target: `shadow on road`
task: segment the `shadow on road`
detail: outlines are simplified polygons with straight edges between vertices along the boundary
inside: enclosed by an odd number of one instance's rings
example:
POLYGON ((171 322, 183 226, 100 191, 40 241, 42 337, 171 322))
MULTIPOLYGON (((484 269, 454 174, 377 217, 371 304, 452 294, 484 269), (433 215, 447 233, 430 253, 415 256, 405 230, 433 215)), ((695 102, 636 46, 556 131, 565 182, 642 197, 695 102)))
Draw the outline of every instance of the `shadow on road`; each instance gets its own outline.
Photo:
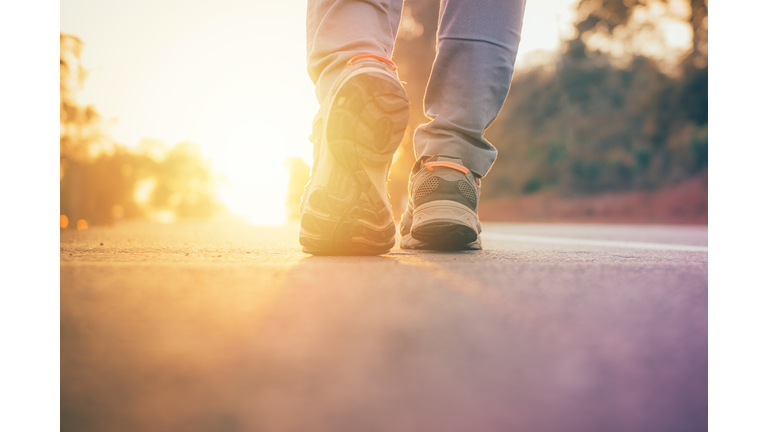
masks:
POLYGON ((212 251, 205 260, 124 263, 84 262, 61 266, 61 421, 63 431, 336 431, 340 430, 627 431, 689 431, 706 429, 707 391, 706 272, 695 266, 669 273, 669 265, 608 264, 588 259, 570 263, 542 262, 518 254, 489 251, 453 253, 414 253, 396 250, 382 257, 308 257, 290 247, 251 252, 212 251))

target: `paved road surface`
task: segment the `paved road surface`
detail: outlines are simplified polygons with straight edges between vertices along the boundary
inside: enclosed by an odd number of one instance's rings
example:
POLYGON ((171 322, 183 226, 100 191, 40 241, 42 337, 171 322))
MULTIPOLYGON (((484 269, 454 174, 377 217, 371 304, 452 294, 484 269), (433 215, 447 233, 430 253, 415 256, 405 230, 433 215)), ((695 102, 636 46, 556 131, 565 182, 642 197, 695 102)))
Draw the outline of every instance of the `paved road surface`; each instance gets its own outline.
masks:
POLYGON ((63 431, 632 431, 703 431, 707 429, 707 227, 485 224, 484 251, 452 253, 411 252, 397 249, 382 257, 309 257, 299 251, 296 226, 269 228, 230 224, 181 223, 173 225, 130 224, 61 233, 61 423, 63 431))

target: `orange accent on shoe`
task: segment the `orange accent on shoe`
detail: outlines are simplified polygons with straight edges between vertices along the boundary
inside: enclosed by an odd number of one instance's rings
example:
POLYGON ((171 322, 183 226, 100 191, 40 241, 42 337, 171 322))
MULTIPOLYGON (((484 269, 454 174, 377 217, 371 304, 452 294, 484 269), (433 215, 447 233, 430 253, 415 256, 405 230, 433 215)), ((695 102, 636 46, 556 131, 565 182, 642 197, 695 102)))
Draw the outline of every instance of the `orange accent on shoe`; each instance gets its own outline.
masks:
POLYGON ((396 66, 393 61, 385 57, 373 54, 363 54, 354 57, 349 60, 346 65, 348 66, 352 66, 354 62, 360 59, 365 58, 373 58, 382 61, 391 65, 392 66, 391 70, 394 71, 396 70, 396 66))
POLYGON ((465 167, 457 163, 446 161, 438 161, 434 162, 429 162, 425 163, 425 167, 430 171, 434 171, 434 167, 445 167, 454 169, 459 171, 466 175, 468 174, 469 170, 465 167))

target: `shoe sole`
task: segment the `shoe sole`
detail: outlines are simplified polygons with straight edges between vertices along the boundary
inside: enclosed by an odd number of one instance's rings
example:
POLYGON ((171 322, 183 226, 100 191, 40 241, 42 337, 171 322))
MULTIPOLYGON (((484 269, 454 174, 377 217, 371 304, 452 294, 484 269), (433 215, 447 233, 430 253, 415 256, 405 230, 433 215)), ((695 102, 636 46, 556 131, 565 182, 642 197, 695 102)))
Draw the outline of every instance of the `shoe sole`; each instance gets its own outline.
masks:
POLYGON ((353 74, 341 85, 332 99, 332 104, 326 120, 317 177, 327 179, 323 185, 309 185, 308 200, 301 216, 300 242, 304 252, 316 255, 377 255, 389 252, 394 245, 396 229, 389 204, 376 188, 364 165, 386 177, 387 168, 404 135, 409 117, 409 105, 407 97, 401 86, 382 71, 374 69, 367 73, 353 74))
POLYGON ((439 200, 420 205, 414 212, 412 227, 409 233, 413 238, 429 245, 429 249, 438 250, 460 250, 467 249, 469 244, 475 242, 478 238, 478 217, 471 209, 462 204, 448 200, 439 200))
POLYGON ((473 250, 475 251, 482 250, 481 238, 478 236, 476 241, 462 245, 458 247, 454 244, 449 244, 443 247, 438 246, 436 247, 424 242, 419 241, 413 238, 409 232, 402 237, 400 245, 402 249, 406 250, 410 249, 415 250, 431 250, 446 251, 473 250))

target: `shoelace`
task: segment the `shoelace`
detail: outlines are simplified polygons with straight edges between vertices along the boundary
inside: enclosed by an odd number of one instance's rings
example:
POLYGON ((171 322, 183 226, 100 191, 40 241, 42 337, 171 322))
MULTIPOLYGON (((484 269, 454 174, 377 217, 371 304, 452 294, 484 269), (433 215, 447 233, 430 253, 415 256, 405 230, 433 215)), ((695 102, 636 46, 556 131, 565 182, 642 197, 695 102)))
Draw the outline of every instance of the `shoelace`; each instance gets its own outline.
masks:
POLYGON ((351 67, 355 61, 365 58, 373 58, 384 62, 392 66, 391 70, 396 72, 396 66, 394 62, 389 59, 385 57, 373 54, 364 54, 353 57, 349 60, 346 65, 351 67))
POLYGON ((425 168, 430 171, 434 171, 434 167, 444 167, 453 169, 457 170, 461 172, 466 176, 469 170, 465 167, 457 163, 452 162, 448 161, 434 161, 432 162, 426 162, 424 165, 425 168))

